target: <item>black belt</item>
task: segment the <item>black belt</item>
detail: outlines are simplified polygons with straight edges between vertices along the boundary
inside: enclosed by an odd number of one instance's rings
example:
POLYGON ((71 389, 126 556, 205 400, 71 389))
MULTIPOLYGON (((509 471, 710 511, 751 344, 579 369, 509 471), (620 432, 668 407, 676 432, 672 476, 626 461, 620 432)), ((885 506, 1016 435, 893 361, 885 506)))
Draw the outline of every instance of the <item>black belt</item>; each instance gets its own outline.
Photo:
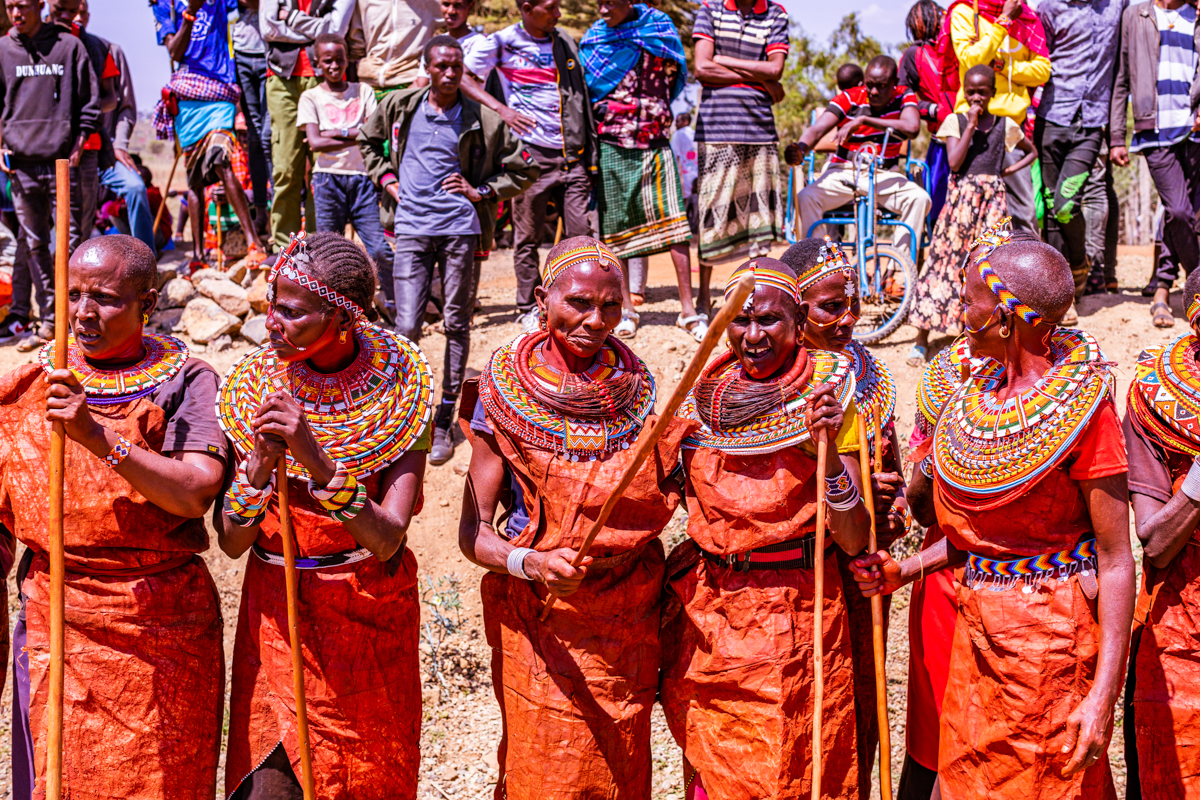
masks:
POLYGON ((715 555, 701 549, 701 555, 708 563, 742 572, 754 570, 811 569, 814 565, 815 537, 806 537, 799 539, 790 540, 739 553, 728 555, 715 555))

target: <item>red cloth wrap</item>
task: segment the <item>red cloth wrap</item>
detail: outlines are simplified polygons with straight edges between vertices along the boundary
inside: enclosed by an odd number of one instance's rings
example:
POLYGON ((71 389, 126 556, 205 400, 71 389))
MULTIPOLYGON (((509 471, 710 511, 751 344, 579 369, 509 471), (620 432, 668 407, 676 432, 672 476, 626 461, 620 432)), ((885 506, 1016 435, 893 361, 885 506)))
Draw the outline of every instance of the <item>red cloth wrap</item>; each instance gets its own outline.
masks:
MULTIPOLYGON (((558 600, 546 623, 537 621, 547 593, 542 585, 488 572, 481 588, 487 639, 493 650, 493 682, 504 720, 504 734, 499 749, 500 778, 496 790, 497 800, 544 800, 556 798, 643 798, 651 795, 650 714, 657 688, 664 556, 657 538, 681 500, 676 482, 667 478, 677 462, 680 443, 697 425, 681 421, 673 423, 624 493, 590 551, 597 559, 578 592, 558 600)), ((508 435, 494 420, 488 419, 506 463, 521 486, 531 522, 513 543, 543 552, 562 547, 578 548, 633 456, 637 443, 597 461, 573 462, 508 435)), ((648 418, 638 440, 648 435, 656 418, 648 418)))
MULTIPOLYGON (((297 607, 316 797, 326 800, 410 800, 416 797, 422 705, 418 654, 420 609, 418 599, 415 556, 406 549, 396 574, 389 577, 385 564, 374 558, 326 569, 298 571, 297 607)), ((228 794, 282 741, 297 777, 301 775, 283 566, 269 565, 253 554, 247 560, 233 659, 230 723, 225 788, 228 794)), ((299 556, 325 555, 359 548, 343 525, 332 519, 309 494, 306 481, 289 480, 290 510, 299 556)), ((257 541, 265 550, 282 553, 276 498, 272 500, 257 541)), ((373 500, 381 500, 380 478, 376 474, 364 481, 373 500)))
MULTIPOLYGON (((943 797, 949 800, 968 798, 1023 797, 1116 800, 1108 756, 1087 770, 1064 779, 1060 773, 1072 755, 1060 753, 1066 738, 1068 717, 1091 688, 1095 678, 1100 631, 1095 608, 1079 587, 1079 576, 1048 581, 1026 594, 1019 586, 1004 591, 972 590, 960 584, 958 618, 942 710, 938 770, 943 797)), ((1096 411, 1072 453, 1013 502, 983 512, 956 507, 936 480, 934 500, 938 523, 954 547, 988 557, 1010 558, 1064 550, 1093 535, 1090 516, 1079 481, 1071 473, 1124 471, 1111 455, 1125 450, 1119 422, 1110 402, 1096 411)))
MULTIPOLYGON (((65 452, 64 529, 67 568, 65 590, 64 796, 86 800, 105 798, 213 798, 219 749, 223 695, 222 628, 218 596, 206 566, 195 554, 207 549, 208 539, 201 521, 179 518, 154 505, 82 446, 68 439, 65 452)), ((30 689, 30 723, 34 744, 37 798, 44 795, 49 653, 48 501, 50 424, 44 419, 48 383, 40 365, 26 365, 0 378, 0 522, 37 553, 25 583, 30 689)), ((89 408, 96 420, 143 449, 161 453, 166 423, 164 412, 145 397, 123 403, 89 408)))
MULTIPOLYGON (((812 752, 814 571, 810 569, 737 571, 711 565, 696 554, 692 543, 686 542, 672 556, 670 589, 682 606, 678 613, 665 612, 662 702, 668 725, 712 800, 795 798, 810 796, 812 752)), ((689 535, 694 543, 714 554, 733 554, 795 538, 815 529, 815 458, 796 446, 765 455, 736 455, 711 449, 684 450, 688 482, 689 535)), ((824 679, 822 797, 857 798, 859 789, 852 671, 846 607, 836 559, 826 557, 823 619, 824 679)))

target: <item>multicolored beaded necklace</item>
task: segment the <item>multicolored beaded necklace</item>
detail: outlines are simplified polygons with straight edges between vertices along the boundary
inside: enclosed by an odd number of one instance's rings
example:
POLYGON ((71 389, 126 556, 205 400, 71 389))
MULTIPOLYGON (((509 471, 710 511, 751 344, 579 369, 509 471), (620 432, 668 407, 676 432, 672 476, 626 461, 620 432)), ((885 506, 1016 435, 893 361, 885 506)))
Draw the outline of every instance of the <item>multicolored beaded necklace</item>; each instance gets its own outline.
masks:
POLYGON ((917 396, 917 411, 915 425, 924 437, 932 437, 947 401, 969 372, 970 353, 968 336, 963 335, 949 346, 940 351, 926 367, 919 382, 917 396))
POLYGON ((522 335, 495 351, 479 382, 480 398, 490 418, 506 432, 531 445, 558 453, 572 461, 595 460, 614 450, 627 449, 636 438, 655 403, 655 382, 647 366, 624 345, 610 335, 596 357, 594 364, 582 373, 565 373, 546 362, 541 346, 550 335, 545 331, 522 335))
POLYGON ((1134 378, 1130 386, 1127 406, 1132 420, 1141 430, 1166 447, 1194 457, 1200 455, 1200 365, 1196 362, 1200 353, 1200 342, 1194 334, 1186 334, 1167 345, 1147 349, 1139 357, 1134 378))
POLYGON ((856 340, 852 340, 844 352, 851 360, 855 386, 855 399, 857 410, 864 415, 870 448, 874 448, 874 434, 876 420, 885 439, 890 433, 889 426, 893 425, 897 394, 897 388, 894 378, 886 365, 874 357, 867 347, 856 340))
POLYGON ((973 359, 971 375, 952 393, 937 425, 934 440, 935 474, 941 488, 965 506, 977 510, 989 510, 1013 501, 1034 487, 1039 478, 1066 458, 1095 412, 1114 390, 1110 367, 1094 338, 1081 330, 1057 329, 1049 345, 1052 366, 1034 386, 1000 404, 995 395, 1004 380, 1004 366, 993 358, 973 359))
MULTIPOLYGON (((304 410, 313 434, 332 459, 340 462, 357 478, 364 478, 392 464, 421 438, 432 416, 431 374, 423 353, 410 340, 360 319, 354 331, 361 352, 352 364, 341 372, 326 375, 313 370, 303 361, 281 364, 270 346, 259 347, 239 360, 228 372, 217 400, 218 420, 240 454, 245 457, 253 449, 254 435, 251 423, 268 392, 283 390, 292 395, 304 410)), ((310 474, 288 453, 288 477, 306 480, 310 474)))
MULTIPOLYGON (((188 348, 180 339, 164 334, 143 333, 142 338, 145 356, 136 364, 116 370, 103 370, 90 365, 72 337, 68 339, 68 366, 81 382, 90 405, 106 405, 126 402, 147 395, 179 373, 190 356, 188 348)), ((53 342, 49 342, 39 350, 38 357, 40 364, 47 373, 54 370, 53 342)))
MULTIPOLYGON (((844 408, 848 408, 854 396, 855 384, 851 359, 843 354, 814 350, 808 352, 806 362, 802 368, 809 376, 802 382, 789 380, 789 376, 780 377, 779 399, 771 409, 741 423, 714 427, 707 410, 703 415, 698 407, 696 389, 692 391, 677 412, 678 416, 697 420, 702 423, 700 429, 684 441, 684 448, 710 448, 744 455, 772 453, 794 445, 802 444, 810 439, 810 432, 805 423, 804 412, 814 389, 824 383, 833 384, 835 398, 844 408)), ((735 376, 748 381, 738 360, 732 351, 727 351, 705 369, 700 381, 722 383, 726 377, 735 376)))

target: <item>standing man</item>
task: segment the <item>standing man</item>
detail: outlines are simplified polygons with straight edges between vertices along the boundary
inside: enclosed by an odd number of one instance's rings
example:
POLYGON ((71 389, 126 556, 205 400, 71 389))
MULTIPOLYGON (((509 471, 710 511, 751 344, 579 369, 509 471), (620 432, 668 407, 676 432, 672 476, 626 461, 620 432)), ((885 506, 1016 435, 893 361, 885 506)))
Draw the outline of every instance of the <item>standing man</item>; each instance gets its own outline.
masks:
POLYGON ((274 243, 279 250, 287 246, 291 234, 300 230, 302 221, 307 232, 315 231, 315 208, 311 190, 306 178, 313 158, 302 129, 296 126, 300 94, 318 84, 314 64, 315 57, 311 50, 316 37, 323 33, 347 34, 356 0, 262 0, 259 10, 259 29, 267 45, 267 74, 266 101, 273 131, 271 152, 274 193, 271 209, 271 229, 274 243))
POLYGON ((454 450, 450 429, 469 354, 470 322, 475 300, 474 259, 476 250, 491 250, 498 201, 518 194, 537 180, 538 166, 497 115, 459 92, 463 71, 463 47, 452 36, 438 35, 425 47, 424 60, 430 80, 429 86, 389 94, 360 129, 358 140, 371 177, 405 213, 396 215, 394 269, 397 332, 415 342, 420 340, 435 262, 440 266, 446 346, 444 356, 442 397, 435 413, 430 463, 438 466, 449 460, 454 450))
POLYGON ((1169 291, 1181 267, 1189 275, 1200 260, 1200 143, 1200 31, 1197 27, 1197 8, 1181 0, 1153 0, 1130 6, 1122 14, 1120 50, 1110 112, 1111 144, 1110 159, 1119 166, 1128 166, 1130 151, 1143 154, 1165 211, 1153 302, 1150 308, 1156 327, 1169 328, 1175 323, 1168 301, 1169 291), (1126 112, 1131 101, 1134 125, 1131 144, 1126 145, 1126 112))
POLYGON ((540 176, 530 189, 512 202, 518 321, 526 334, 538 329, 534 289, 540 284, 538 248, 542 243, 547 203, 554 196, 562 222, 563 238, 591 235, 587 214, 592 192, 591 174, 595 173, 595 137, 591 105, 577 45, 567 30, 555 27, 560 15, 559 0, 521 0, 521 22, 490 35, 487 44, 476 48, 466 60, 462 90, 468 97, 496 112, 517 133, 540 170, 540 176), (493 69, 497 69, 503 103, 483 89, 493 69))
MULTIPOLYGON (((957 62, 959 88, 954 111, 965 114, 970 109, 961 85, 966 71, 979 63, 992 66, 996 74, 996 94, 987 109, 996 116, 1009 118, 1024 127, 1033 91, 1049 79, 1051 70, 1044 29, 1036 13, 1021 0, 954 0, 947 11, 939 47, 957 62)), ((1036 212, 1031 170, 1024 169, 1005 178, 1007 207, 1015 227, 1033 232, 1036 227, 1036 212)), ((1023 154, 1015 150, 1006 156, 1005 168, 1015 163, 1023 154)), ((1070 325, 1073 310, 1064 321, 1070 325)))
POLYGON ((1082 207, 1082 193, 1102 146, 1111 103, 1113 75, 1119 45, 1120 17, 1129 0, 1044 0, 1038 7, 1053 68, 1037 109, 1034 142, 1040 156, 1042 188, 1046 209, 1043 222, 1047 242, 1063 254, 1071 266, 1077 300, 1083 293, 1090 268, 1086 250, 1086 224, 1082 207))
MULTIPOLYGON (((83 42, 58 26, 41 20, 42 0, 6 0, 6 9, 13 26, 8 35, 0 38, 0 168, 9 174, 19 231, 13 278, 13 299, 8 316, 0 323, 0 342, 23 337, 22 350, 31 350, 54 336, 54 276, 49 244, 55 189, 55 159, 68 157, 76 177, 87 138, 99 131, 101 120, 98 80, 83 42), (40 322, 35 330, 30 323, 31 293, 36 288, 40 322)), ((73 225, 81 231, 81 220, 76 215, 73 225)), ((75 184, 73 195, 81 189, 75 184)))
POLYGON ((696 73, 702 88, 695 135, 699 168, 698 203, 700 236, 698 253, 701 264, 727 259, 765 255, 775 241, 784 239, 782 216, 783 201, 779 183, 778 138, 771 106, 784 98, 780 81, 789 47, 788 18, 785 8, 767 0, 707 0, 698 9, 693 29, 696 73))
POLYGON ((418 79, 422 50, 435 34, 440 16, 439 0, 357 0, 357 13, 353 21, 356 26, 361 25, 361 34, 365 44, 366 55, 358 62, 358 79, 375 89, 378 101, 388 92, 408 88, 418 79))
POLYGON ((259 234, 264 236, 269 233, 269 195, 268 182, 271 176, 270 131, 270 116, 267 112, 266 90, 267 80, 266 45, 262 38, 259 26, 259 0, 240 0, 238 7, 239 16, 232 29, 232 40, 237 78, 242 94, 241 108, 246 121, 248 146, 247 154, 255 212, 255 224, 259 234))

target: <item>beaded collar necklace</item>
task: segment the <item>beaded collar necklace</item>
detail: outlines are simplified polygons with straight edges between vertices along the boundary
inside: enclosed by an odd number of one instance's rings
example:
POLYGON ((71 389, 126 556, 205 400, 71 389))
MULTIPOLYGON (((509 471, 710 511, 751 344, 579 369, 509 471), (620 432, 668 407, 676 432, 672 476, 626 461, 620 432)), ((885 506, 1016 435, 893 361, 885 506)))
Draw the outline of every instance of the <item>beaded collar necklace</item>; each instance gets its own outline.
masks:
MULTIPOLYGON (((116 370, 103 370, 90 365, 72 337, 68 341, 68 367, 82 383, 89 405, 104 405, 121 403, 147 395, 179 373, 191 354, 182 340, 163 334, 143 333, 144 357, 136 364, 116 370)), ((49 342, 39 350, 38 360, 47 374, 54 369, 53 342, 49 342)))
POLYGON ((937 423, 948 400, 969 371, 970 353, 968 336, 963 335, 949 346, 940 351, 924 370, 918 385, 916 427, 926 437, 933 436, 937 423))
POLYGON ((1135 375, 1129 390, 1127 407, 1132 420, 1141 430, 1166 447, 1194 457, 1200 455, 1200 365, 1196 362, 1200 353, 1200 342, 1194 334, 1186 334, 1167 345, 1147 349, 1138 358, 1135 375))
POLYGON ((894 420, 897 391, 895 380, 887 366, 870 352, 867 347, 856 340, 852 340, 844 353, 850 357, 855 380, 855 399, 858 412, 864 415, 870 448, 874 448, 874 430, 878 419, 878 426, 885 437, 894 420))

